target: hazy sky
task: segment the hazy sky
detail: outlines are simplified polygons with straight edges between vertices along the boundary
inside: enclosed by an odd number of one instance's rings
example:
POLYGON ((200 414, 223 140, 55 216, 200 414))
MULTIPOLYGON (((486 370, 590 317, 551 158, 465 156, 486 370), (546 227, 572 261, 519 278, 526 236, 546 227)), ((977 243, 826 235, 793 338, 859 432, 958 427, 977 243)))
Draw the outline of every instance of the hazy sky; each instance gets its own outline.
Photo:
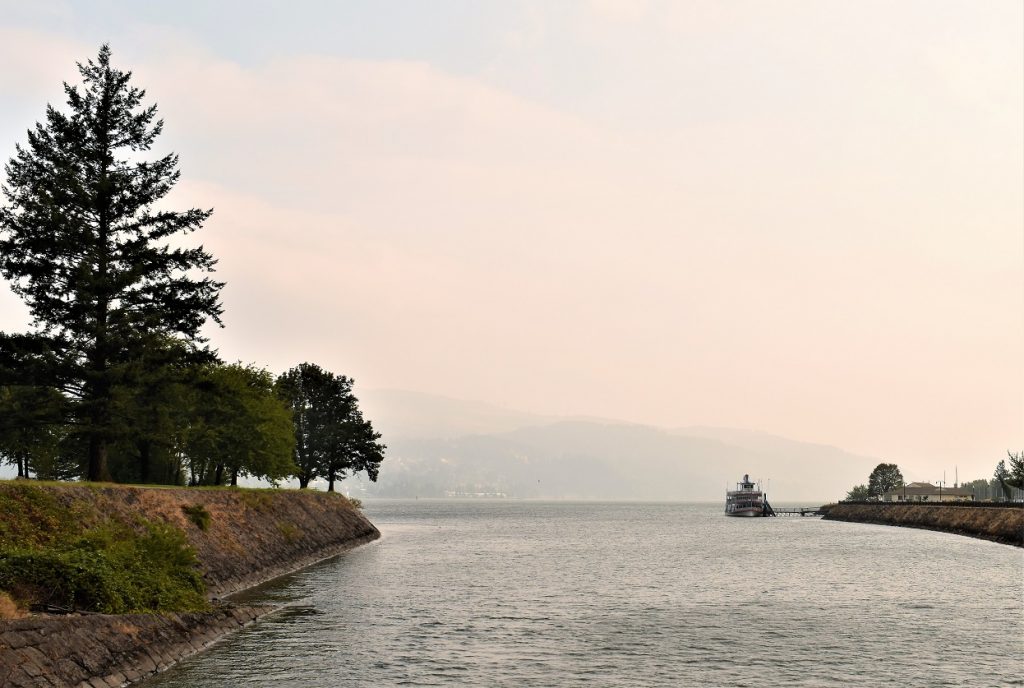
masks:
MULTIPOLYGON (((907 1, 432 2, 0 2, 0 157, 7 159, 49 102, 62 104, 60 81, 77 79, 74 65, 109 40, 116 64, 133 70, 167 121, 163 146, 181 154, 183 176, 173 203, 217 209, 198 237, 220 260, 227 328, 210 334, 225 358, 258 362, 278 371, 307 359, 355 377, 358 387, 420 390, 548 414, 588 414, 670 426, 701 424, 758 429, 892 459, 913 479, 987 476, 1007 448, 1024 449, 1024 6, 1019 0, 907 1)), ((0 330, 24 329, 26 310, 6 288, 0 292, 0 330)))

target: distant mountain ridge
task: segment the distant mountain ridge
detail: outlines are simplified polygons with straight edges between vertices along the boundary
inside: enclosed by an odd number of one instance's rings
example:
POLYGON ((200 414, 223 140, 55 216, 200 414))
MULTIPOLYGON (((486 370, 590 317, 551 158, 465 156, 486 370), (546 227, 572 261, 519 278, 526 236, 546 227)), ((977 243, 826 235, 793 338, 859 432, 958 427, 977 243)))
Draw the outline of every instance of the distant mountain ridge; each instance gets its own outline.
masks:
POLYGON ((363 410, 383 434, 389 449, 378 483, 365 486, 369 494, 394 497, 442 497, 449 493, 498 493, 521 498, 717 501, 724 498, 724 491, 745 473, 762 480, 772 500, 820 502, 841 498, 852 485, 862 482, 878 460, 852 454, 834 447, 803 442, 754 431, 727 428, 687 427, 666 429, 604 419, 555 417, 510 410, 494 405, 397 390, 369 391, 359 394, 363 410))

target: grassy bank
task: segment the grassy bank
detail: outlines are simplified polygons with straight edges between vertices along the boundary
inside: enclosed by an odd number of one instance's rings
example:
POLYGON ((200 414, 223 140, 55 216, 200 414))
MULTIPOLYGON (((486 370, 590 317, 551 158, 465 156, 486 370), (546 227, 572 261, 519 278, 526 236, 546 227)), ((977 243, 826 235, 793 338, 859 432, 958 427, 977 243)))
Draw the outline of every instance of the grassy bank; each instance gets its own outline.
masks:
POLYGON ((101 503, 85 492, 67 499, 51 487, 20 481, 0 484, 0 591, 6 592, 20 609, 53 607, 108 613, 124 613, 154 611, 195 611, 207 609, 206 587, 199 572, 196 554, 182 530, 169 523, 137 514, 100 510, 101 503))
POLYGON ((116 614, 158 611, 201 611, 209 608, 209 596, 225 594, 303 565, 350 546, 379 537, 379 533, 344 496, 319 492, 269 489, 149 487, 80 483, 40 483, 33 481, 0 481, 0 595, 7 594, 21 609, 53 607, 116 614))

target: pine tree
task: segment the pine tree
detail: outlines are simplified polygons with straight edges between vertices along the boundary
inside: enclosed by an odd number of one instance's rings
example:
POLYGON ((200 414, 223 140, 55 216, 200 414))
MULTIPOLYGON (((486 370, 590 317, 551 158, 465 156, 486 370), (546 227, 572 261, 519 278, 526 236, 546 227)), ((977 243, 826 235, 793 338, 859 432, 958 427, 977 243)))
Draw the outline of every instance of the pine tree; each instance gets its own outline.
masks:
POLYGON ((2 189, 9 205, 0 210, 0 271, 30 308, 36 335, 54 355, 54 385, 77 401, 73 420, 88 457, 87 479, 96 480, 107 478, 106 453, 119 432, 112 406, 117 387, 128 384, 129 364, 154 337, 173 336, 197 348, 204 343, 199 330, 208 318, 220 323, 219 289, 224 285, 208 277, 217 262, 201 247, 181 248, 178 235, 198 229, 213 211, 194 209, 178 212, 154 206, 169 193, 179 178, 177 155, 169 154, 151 161, 143 159, 163 129, 154 105, 142 106, 145 92, 130 85, 131 73, 111 67, 109 46, 103 45, 95 61, 79 64, 81 86, 65 85, 68 113, 47 106, 46 121, 28 132, 28 145, 19 147, 6 167, 7 183, 2 189))

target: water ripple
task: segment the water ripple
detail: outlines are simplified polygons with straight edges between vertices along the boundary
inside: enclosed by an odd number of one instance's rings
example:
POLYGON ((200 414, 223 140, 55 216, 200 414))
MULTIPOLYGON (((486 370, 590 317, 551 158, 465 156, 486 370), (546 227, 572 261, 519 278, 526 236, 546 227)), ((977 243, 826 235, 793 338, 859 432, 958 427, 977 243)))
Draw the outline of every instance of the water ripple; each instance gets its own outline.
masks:
POLYGON ((928 531, 800 519, 727 519, 712 506, 419 501, 371 503, 367 511, 385 534, 383 540, 257 590, 249 597, 290 606, 145 684, 154 688, 206 688, 214 686, 520 686, 524 685, 605 686, 837 686, 891 684, 919 686, 968 685, 1024 685, 1019 672, 1024 644, 1021 589, 1024 555, 1020 549, 928 531))

